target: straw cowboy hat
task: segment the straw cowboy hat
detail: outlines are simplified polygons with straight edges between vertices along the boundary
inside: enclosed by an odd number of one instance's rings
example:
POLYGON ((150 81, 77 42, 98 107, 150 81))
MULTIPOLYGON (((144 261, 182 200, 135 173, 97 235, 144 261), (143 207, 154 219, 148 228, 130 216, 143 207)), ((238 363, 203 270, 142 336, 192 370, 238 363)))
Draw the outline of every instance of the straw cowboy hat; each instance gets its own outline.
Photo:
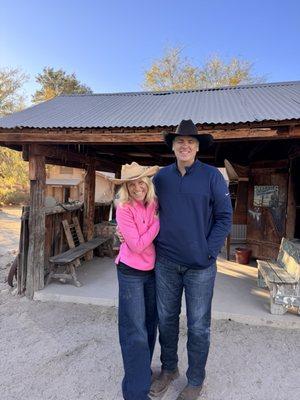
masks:
POLYGON ((127 164, 123 165, 121 175, 121 179, 111 178, 106 177, 108 179, 115 184, 121 184, 143 178, 144 177, 150 177, 154 175, 159 169, 159 167, 157 166, 148 167, 142 166, 135 162, 130 163, 132 164, 127 164))
POLYGON ((210 146, 213 142, 213 138, 212 135, 208 134, 204 134, 198 131, 197 128, 191 119, 187 120, 182 120, 178 126, 177 127, 175 132, 171 132, 163 131, 164 137, 165 142, 170 149, 172 149, 173 140, 177 137, 180 136, 191 136, 195 138, 199 141, 200 149, 206 148, 210 146))

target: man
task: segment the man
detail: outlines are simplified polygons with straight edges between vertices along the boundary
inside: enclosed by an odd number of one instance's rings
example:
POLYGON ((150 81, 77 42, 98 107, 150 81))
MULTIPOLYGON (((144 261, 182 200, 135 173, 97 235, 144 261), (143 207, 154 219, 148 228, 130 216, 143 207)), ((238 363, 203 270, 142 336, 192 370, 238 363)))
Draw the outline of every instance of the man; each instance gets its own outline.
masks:
POLYGON ((230 198, 225 180, 217 168, 201 163, 196 157, 198 151, 212 143, 212 136, 199 133, 192 120, 182 120, 175 133, 165 133, 165 142, 174 151, 176 159, 175 163, 160 170, 154 178, 154 182, 159 202, 160 232, 156 240, 156 281, 162 368, 159 376, 152 384, 150 393, 152 397, 161 396, 168 388, 172 380, 178 377, 178 359, 177 352, 179 329, 179 319, 183 289, 185 293, 188 332, 187 349, 188 355, 187 384, 176 400, 196 400, 200 394, 205 376, 205 368, 210 342, 211 306, 216 270, 216 258, 231 228, 232 210, 230 198))

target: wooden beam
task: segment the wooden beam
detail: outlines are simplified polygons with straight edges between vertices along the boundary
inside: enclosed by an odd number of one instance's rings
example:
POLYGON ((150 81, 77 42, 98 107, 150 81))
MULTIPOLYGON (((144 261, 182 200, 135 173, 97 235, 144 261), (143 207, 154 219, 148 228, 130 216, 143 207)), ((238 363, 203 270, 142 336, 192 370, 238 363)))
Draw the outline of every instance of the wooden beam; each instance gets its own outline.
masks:
MULTIPOLYGON (((60 159, 49 158, 45 158, 46 165, 47 164, 52 165, 65 166, 73 168, 84 169, 84 165, 83 164, 69 161, 68 160, 64 161, 60 159)), ((106 172, 110 172, 112 170, 110 169, 106 172)))
MULTIPOLYGON (((85 164, 68 160, 57 159, 53 158, 46 158, 46 164, 64 166, 66 166, 74 168, 84 169, 85 168, 87 164, 85 164)), ((119 164, 115 163, 115 164, 104 158, 99 159, 101 160, 94 160, 94 164, 97 171, 110 172, 114 172, 116 168, 119 164)))
MULTIPOLYGON (((67 160, 65 161, 58 159, 49 158, 45 158, 46 165, 47 164, 52 165, 65 166, 73 168, 84 169, 86 165, 80 164, 82 163, 71 162, 67 160)), ((96 162, 95 163, 95 167, 97 171, 110 172, 114 172, 116 167, 116 165, 113 169, 112 167, 107 167, 104 163, 103 164, 102 159, 96 162)))
POLYGON ((24 161, 29 161, 29 145, 23 145, 22 148, 22 157, 24 161))
MULTIPOLYGON (((264 129, 254 129, 248 128, 250 129, 245 129, 214 131, 209 132, 213 135, 214 140, 217 141, 236 140, 241 139, 239 140, 251 139, 255 140, 259 139, 278 138, 284 138, 284 134, 279 136, 276 129, 262 128, 264 129)), ((285 136, 288 137, 288 135, 285 136)))
MULTIPOLYGON (((119 163, 121 163, 119 165, 120 169, 122 165, 129 163, 129 164, 134 161, 144 165, 153 165, 154 161, 157 162, 157 160, 155 160, 152 158, 148 158, 134 157, 131 155, 126 155, 126 156, 123 154, 120 156, 117 152, 114 156, 114 158, 117 158, 119 163)), ((102 155, 101 160, 104 160, 108 159, 108 156, 106 156, 102 155)), ((110 172, 115 172, 118 168, 116 165, 116 168, 110 172)))
POLYGON ((52 146, 36 145, 36 153, 45 156, 48 160, 51 159, 60 160, 65 164, 60 164, 65 166, 67 162, 71 163, 81 165, 80 168, 84 168, 87 165, 96 163, 96 169, 100 168, 99 169, 103 168, 110 171, 114 171, 117 163, 113 162, 109 160, 98 160, 94 157, 72 151, 61 149, 60 147, 53 145, 52 146))
POLYGON ((19 246, 19 264, 17 270, 17 293, 23 296, 26 291, 27 268, 28 256, 28 251, 29 235, 28 231, 29 217, 29 206, 23 206, 22 209, 21 226, 19 246))
MULTIPOLYGON (((88 241, 92 239, 94 234, 94 224, 95 202, 95 181, 96 177, 95 172, 95 167, 92 163, 86 167, 86 172, 84 184, 84 205, 83 228, 83 232, 85 240, 88 241)), ((93 257, 93 251, 89 251, 85 256, 85 260, 91 260, 93 257)))
POLYGON ((140 146, 136 146, 137 148, 138 149, 143 153, 147 155, 148 154, 152 157, 156 159, 160 159, 161 158, 161 154, 153 151, 153 150, 148 148, 150 147, 148 146, 138 145, 140 146))
POLYGON ((133 161, 132 158, 133 157, 130 157, 126 151, 121 151, 116 150, 116 152, 112 155, 107 155, 104 153, 102 153, 98 156, 101 158, 99 159, 104 161, 113 159, 117 160, 118 163, 116 163, 113 171, 114 173, 117 167, 118 169, 118 166, 121 166, 126 163, 133 161))
POLYGON ((45 169, 45 157, 40 155, 36 155, 35 150, 36 145, 30 145, 29 154, 29 168, 30 190, 29 232, 29 238, 28 255, 27 268, 26 291, 26 296, 33 299, 34 292, 43 288, 44 286, 44 257, 45 235, 45 211, 44 207, 45 185, 46 176, 45 169))
MULTIPOLYGON (((91 144, 108 144, 112 145, 123 144, 150 144, 161 143, 164 141, 163 136, 160 132, 154 132, 141 133, 135 132, 131 133, 127 132, 114 133, 105 131, 105 133, 95 129, 91 132, 78 131, 74 130, 62 131, 18 131, 5 131, 0 129, 0 142, 15 143, 53 143, 70 144, 74 143, 78 144, 82 143, 91 144)), ((297 126, 292 129, 285 132, 280 132, 276 129, 266 128, 261 128, 251 129, 251 128, 220 130, 215 130, 211 129, 208 131, 202 130, 203 134, 207 132, 212 134, 215 140, 259 139, 270 138, 281 138, 300 137, 300 127, 297 126)))
MULTIPOLYGON (((139 143, 143 144, 159 144, 164 141, 163 136, 160 132, 153 131, 149 132, 122 132, 116 133, 108 131, 104 132, 100 130, 94 129, 87 132, 82 130, 78 131, 70 129, 62 131, 45 130, 29 131, 31 130, 13 131, 1 128, 0 131, 0 142, 11 143, 31 143, 74 144, 92 144, 115 145, 123 144, 130 145, 135 145, 139 143)), ((290 129, 284 131, 272 128, 258 128, 226 129, 208 129, 210 130, 201 129, 201 133, 211 133, 216 141, 255 139, 281 138, 295 138, 300 137, 300 126, 296 126, 290 129)))
POLYGON ((35 143, 70 144, 74 143, 77 144, 81 143, 90 144, 134 144, 138 142, 143 143, 160 143, 163 141, 163 137, 161 133, 115 133, 113 134, 109 132, 105 133, 95 131, 92 133, 85 133, 73 131, 72 130, 68 133, 57 131, 58 132, 48 131, 43 133, 39 131, 35 132, 4 132, 0 130, 0 142, 15 143, 35 143))

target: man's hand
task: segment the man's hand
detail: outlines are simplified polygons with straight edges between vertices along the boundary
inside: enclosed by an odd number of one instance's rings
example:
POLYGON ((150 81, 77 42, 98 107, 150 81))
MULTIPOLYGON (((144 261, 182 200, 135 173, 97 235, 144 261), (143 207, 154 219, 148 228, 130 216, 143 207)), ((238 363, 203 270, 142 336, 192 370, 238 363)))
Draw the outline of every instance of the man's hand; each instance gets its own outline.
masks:
POLYGON ((125 242, 124 238, 121 232, 120 231, 118 225, 116 228, 116 235, 118 238, 121 244, 125 242))

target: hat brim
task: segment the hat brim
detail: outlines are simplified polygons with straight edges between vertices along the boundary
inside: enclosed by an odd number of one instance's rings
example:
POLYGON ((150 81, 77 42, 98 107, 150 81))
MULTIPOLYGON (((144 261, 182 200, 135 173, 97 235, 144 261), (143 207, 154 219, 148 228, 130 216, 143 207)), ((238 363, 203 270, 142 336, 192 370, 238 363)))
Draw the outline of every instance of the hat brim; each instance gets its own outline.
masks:
MULTIPOLYGON (((199 134, 195 135, 186 135, 193 137, 198 140, 200 148, 200 151, 209 147, 213 144, 213 136, 210 134, 199 134)), ((172 150, 172 148, 173 140, 177 137, 185 137, 185 135, 180 135, 172 132, 168 132, 164 131, 162 133, 164 137, 164 140, 167 146, 172 150)))
POLYGON ((151 167, 150 167, 141 174, 138 176, 130 178, 124 179, 119 179, 106 177, 106 179, 115 184, 118 185, 128 182, 134 181, 145 177, 151 177, 156 174, 159 170, 159 167, 157 166, 153 166, 151 167))

